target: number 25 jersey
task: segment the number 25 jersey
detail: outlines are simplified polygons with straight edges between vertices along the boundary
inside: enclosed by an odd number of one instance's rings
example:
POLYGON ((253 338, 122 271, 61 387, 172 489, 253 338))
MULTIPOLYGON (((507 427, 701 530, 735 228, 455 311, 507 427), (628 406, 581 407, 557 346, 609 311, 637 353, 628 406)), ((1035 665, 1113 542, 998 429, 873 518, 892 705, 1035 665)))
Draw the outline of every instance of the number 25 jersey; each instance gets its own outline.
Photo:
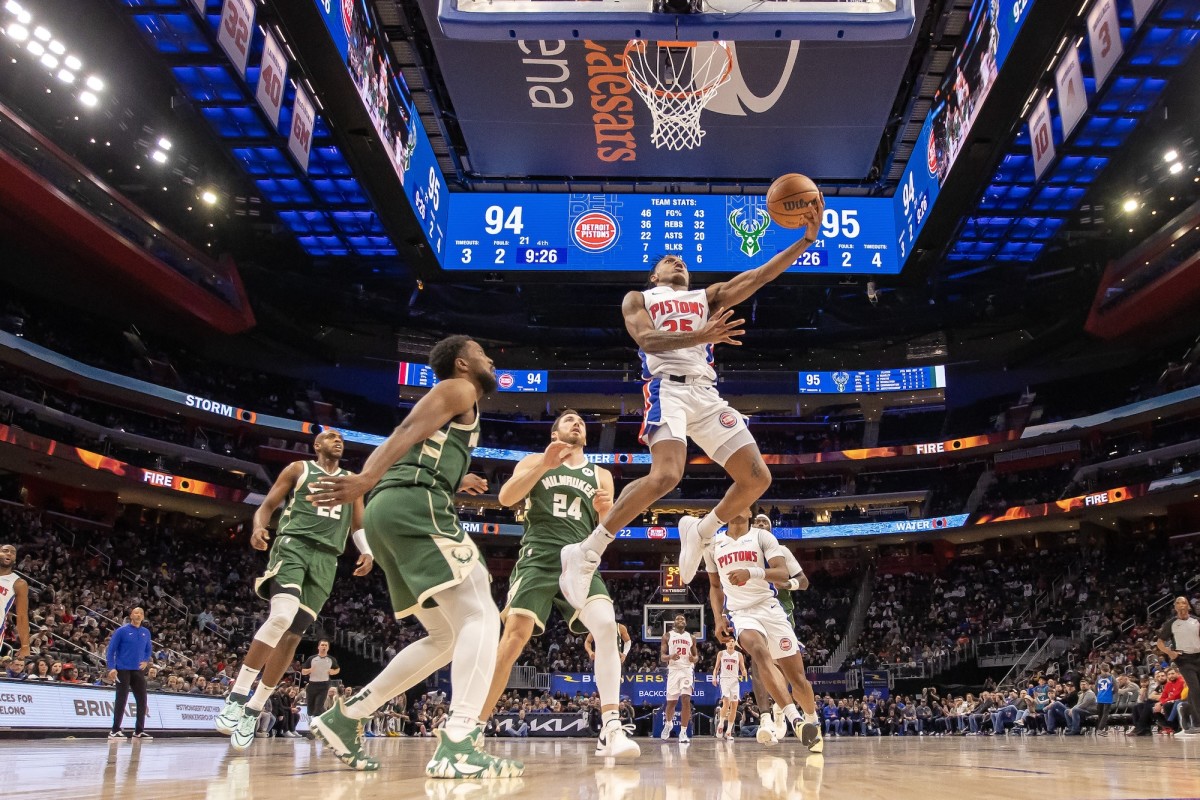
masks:
MULTIPOLYGON (((646 309, 655 330, 670 332, 688 332, 699 331, 708 321, 709 311, 706 293, 703 289, 679 291, 667 286, 658 286, 642 292, 646 309)), ((713 365, 713 350, 711 345, 695 345, 690 347, 655 353, 647 353, 639 350, 644 380, 669 375, 705 378, 715 383, 716 375, 713 365)))

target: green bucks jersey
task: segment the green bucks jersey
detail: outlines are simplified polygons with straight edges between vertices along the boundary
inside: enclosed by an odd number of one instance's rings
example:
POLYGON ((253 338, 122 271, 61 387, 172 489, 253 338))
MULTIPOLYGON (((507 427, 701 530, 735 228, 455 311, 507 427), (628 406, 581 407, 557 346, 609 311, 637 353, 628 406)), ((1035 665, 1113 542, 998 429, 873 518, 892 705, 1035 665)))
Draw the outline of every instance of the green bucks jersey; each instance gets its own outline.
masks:
POLYGON ((303 471, 282 514, 277 535, 296 537, 339 554, 343 551, 350 532, 353 504, 344 504, 339 506, 319 507, 315 506, 305 498, 312 493, 311 484, 324 478, 349 474, 347 470, 339 469, 331 473, 325 472, 316 462, 309 461, 302 463, 303 471))
POLYGON ((560 547, 578 543, 584 540, 598 524, 598 516, 592 502, 600 486, 599 469, 590 462, 576 467, 564 464, 545 473, 530 492, 527 501, 523 542, 542 543, 560 547))
POLYGON ((473 450, 478 443, 480 427, 480 415, 476 407, 474 423, 464 425, 451 421, 427 439, 415 445, 398 461, 389 468, 377 486, 376 491, 394 487, 417 487, 443 492, 452 499, 468 470, 473 450))

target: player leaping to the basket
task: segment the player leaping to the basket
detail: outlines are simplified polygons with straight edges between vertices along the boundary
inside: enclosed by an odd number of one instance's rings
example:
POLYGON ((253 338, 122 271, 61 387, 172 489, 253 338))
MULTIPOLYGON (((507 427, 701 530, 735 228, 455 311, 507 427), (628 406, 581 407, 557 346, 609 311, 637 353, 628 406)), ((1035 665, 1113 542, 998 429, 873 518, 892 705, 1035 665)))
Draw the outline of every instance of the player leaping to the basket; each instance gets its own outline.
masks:
POLYGON ((825 203, 820 195, 808 205, 804 236, 762 266, 703 289, 691 289, 687 264, 676 256, 661 257, 649 275, 650 289, 627 293, 622 308, 626 328, 639 346, 644 378, 645 414, 640 441, 650 447, 653 462, 649 474, 629 484, 589 537, 579 544, 563 548, 560 586, 566 599, 579 609, 586 602, 592 576, 614 534, 677 486, 684 472, 688 436, 715 462, 722 465, 734 482, 716 508, 702 519, 684 515, 679 524, 681 544, 680 571, 684 582, 691 582, 717 530, 742 509, 753 506, 770 485, 770 474, 743 417, 718 395, 712 353, 714 344, 739 344, 744 319, 734 319, 732 308, 784 273, 818 237, 825 203))

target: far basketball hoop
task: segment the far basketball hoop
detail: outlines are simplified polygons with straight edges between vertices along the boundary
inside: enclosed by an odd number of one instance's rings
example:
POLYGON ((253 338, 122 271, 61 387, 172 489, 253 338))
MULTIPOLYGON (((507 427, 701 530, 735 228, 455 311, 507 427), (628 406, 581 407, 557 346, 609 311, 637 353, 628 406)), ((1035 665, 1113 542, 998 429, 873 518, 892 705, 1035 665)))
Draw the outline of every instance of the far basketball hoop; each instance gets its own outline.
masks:
POLYGON ((702 42, 663 41, 654 43, 636 39, 630 41, 624 52, 625 66, 632 85, 649 108, 653 121, 651 140, 656 147, 674 150, 691 149, 699 145, 704 135, 700 120, 701 112, 720 87, 729 80, 735 57, 732 48, 724 41, 702 42))

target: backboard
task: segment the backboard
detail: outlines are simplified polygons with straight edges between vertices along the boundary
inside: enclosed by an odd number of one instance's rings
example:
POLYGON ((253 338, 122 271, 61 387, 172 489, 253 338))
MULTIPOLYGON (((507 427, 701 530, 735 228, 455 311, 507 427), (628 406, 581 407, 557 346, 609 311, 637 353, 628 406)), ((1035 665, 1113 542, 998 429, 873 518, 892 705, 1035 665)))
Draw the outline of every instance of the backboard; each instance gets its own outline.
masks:
POLYGON ((911 34, 915 21, 914 0, 440 0, 438 18, 444 34, 451 38, 479 40, 580 40, 608 41, 637 39, 702 41, 725 40, 839 40, 882 41, 901 39, 911 34))

